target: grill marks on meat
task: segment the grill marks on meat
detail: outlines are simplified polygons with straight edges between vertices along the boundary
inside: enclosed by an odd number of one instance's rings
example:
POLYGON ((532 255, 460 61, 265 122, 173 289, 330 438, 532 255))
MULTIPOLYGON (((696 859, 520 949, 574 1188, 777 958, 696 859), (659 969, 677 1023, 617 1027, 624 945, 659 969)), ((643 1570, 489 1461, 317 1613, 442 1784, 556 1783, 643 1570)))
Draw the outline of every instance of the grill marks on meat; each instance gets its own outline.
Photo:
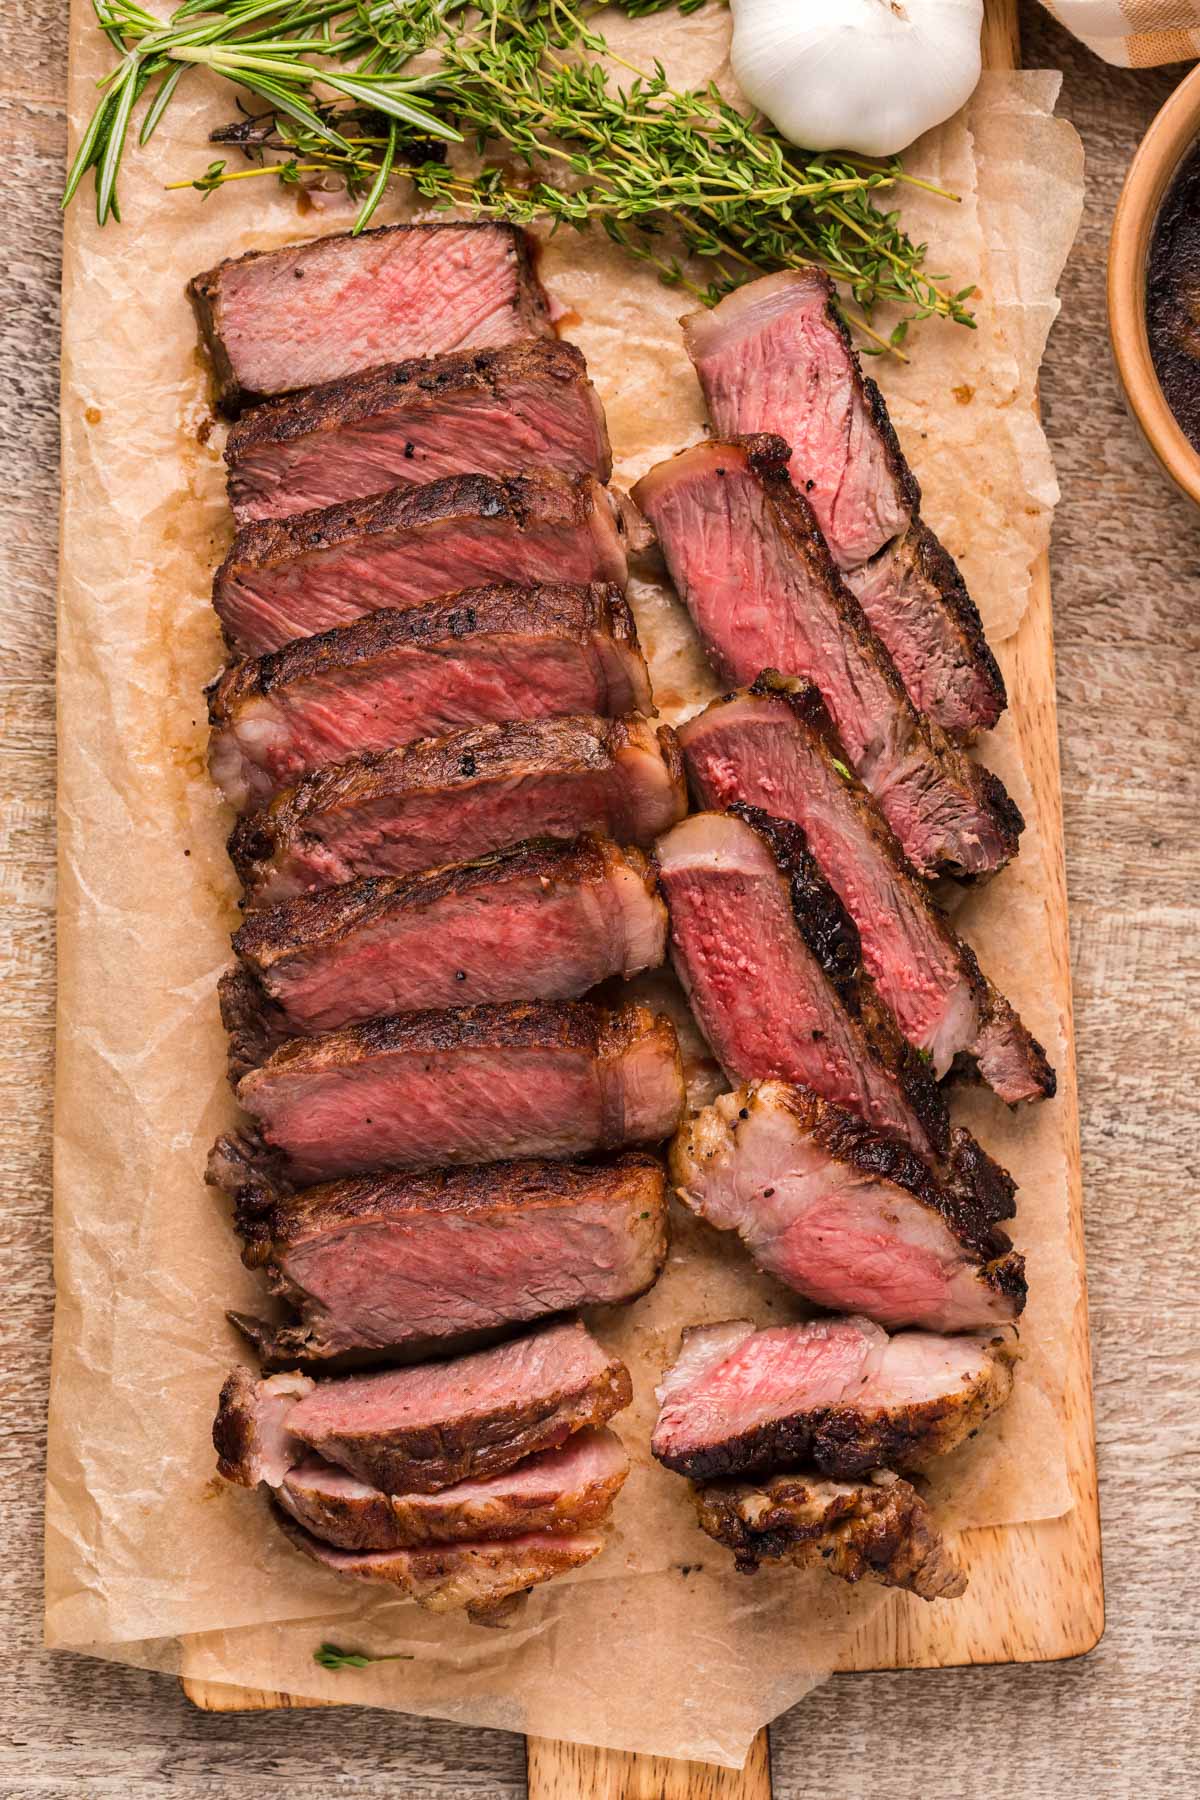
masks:
POLYGON ((188 288, 213 365, 222 409, 232 416, 245 404, 402 359, 507 344, 531 336, 552 336, 548 300, 537 277, 532 239, 508 223, 453 223, 387 226, 355 236, 343 233, 229 260, 194 278, 188 288))
POLYGON ((605 482, 612 471, 605 419, 581 353, 573 344, 536 340, 504 348, 394 363, 255 409, 231 430, 226 448, 230 501, 237 523, 283 517, 374 494, 396 485, 420 483, 467 471, 501 476, 546 467, 570 475, 593 474, 605 482))
POLYGON ((679 1122, 684 1094, 680 1053, 672 1024, 641 1005, 612 1010, 577 1002, 481 1007, 387 1017, 285 1045, 238 1083, 237 1100, 255 1120, 268 1147, 285 1158, 289 1179, 304 1184, 371 1170, 584 1155, 602 1149, 657 1142, 670 1135, 679 1122))
POLYGON ((507 1610, 496 1617, 498 1604, 590 1561, 604 1549, 604 1537, 594 1533, 563 1535, 536 1533, 495 1541, 460 1542, 406 1550, 352 1551, 335 1548, 304 1529, 278 1506, 271 1509, 278 1525, 294 1546, 315 1562, 340 1575, 394 1586, 430 1612, 443 1613, 464 1608, 477 1624, 507 1624, 507 1610))
POLYGON ((805 270, 777 274, 746 285, 711 310, 684 320, 685 340, 703 386, 714 431, 722 437, 751 432, 774 432, 792 447, 791 478, 811 507, 830 550, 900 672, 915 706, 952 735, 963 738, 994 725, 1006 704, 1004 681, 985 639, 981 621, 953 560, 919 516, 920 490, 901 452, 878 387, 863 376, 858 356, 836 307, 833 285, 821 272, 805 270))
POLYGON ((737 805, 729 814, 694 814, 657 843, 657 860, 669 911, 671 957, 702 1029, 723 1069, 735 1080, 775 1077, 802 1084, 925 1152, 943 1153, 950 1138, 945 1106, 927 1067, 902 1037, 861 968, 857 930, 807 851, 803 832, 756 809, 737 805))
POLYGON ((209 688, 210 771, 228 800, 241 812, 262 806, 281 788, 342 759, 481 724, 577 713, 607 716, 654 711, 650 683, 631 613, 619 588, 598 583, 591 586, 489 587, 471 589, 404 611, 382 610, 320 635, 297 640, 281 650, 234 664, 209 688))
POLYGON ((509 1471, 454 1484, 434 1494, 385 1493, 319 1457, 309 1456, 288 1471, 276 1493, 277 1503, 303 1527, 330 1545, 350 1551, 412 1549, 430 1545, 512 1538, 532 1533, 570 1534, 603 1522, 631 1467, 620 1440, 610 1430, 580 1430, 563 1445, 526 1458, 509 1471))
POLYGON ((685 1330, 679 1356, 658 1390, 661 1411, 652 1438, 652 1452, 666 1467, 697 1480, 802 1463, 835 1478, 856 1479, 879 1467, 918 1471, 959 1445, 1009 1398, 1016 1352, 1010 1337, 946 1336, 907 1331, 891 1337, 864 1318, 840 1318, 759 1331, 745 1319, 685 1330))
POLYGON ((404 609, 473 585, 504 581, 521 584, 611 582, 623 587, 627 575, 624 522, 595 478, 545 471, 502 478, 469 472, 282 519, 244 525, 214 579, 213 602, 233 648, 256 655, 357 619, 369 610, 404 609))
POLYGON ((671 1172, 680 1200, 717 1229, 737 1231, 758 1265, 819 1306, 868 1317, 889 1329, 915 1325, 941 1333, 1011 1324, 1025 1306, 1024 1262, 978 1200, 948 1188, 907 1148, 804 1089, 773 1081, 729 1093, 685 1123, 671 1150, 671 1172))
POLYGON ((753 1574, 763 1562, 785 1562, 800 1568, 818 1566, 854 1585, 865 1577, 886 1586, 904 1589, 927 1601, 958 1598, 966 1589, 967 1576, 946 1546, 923 1499, 909 1483, 884 1471, 876 1471, 869 1481, 848 1483, 801 1474, 779 1474, 754 1482, 726 1479, 700 1485, 694 1494, 700 1526, 711 1538, 732 1550, 738 1572, 753 1574))
POLYGON ((873 798, 853 774, 820 695, 810 684, 765 673, 748 688, 713 703, 679 730, 691 787, 703 805, 722 808, 743 801, 802 826, 810 848, 859 930, 865 967, 909 1042, 928 1055, 939 1078, 959 1059, 973 1062, 981 1075, 1008 1104, 1045 1098, 1055 1092, 1055 1077, 1043 1050, 1002 995, 983 977, 973 951, 959 938, 912 867, 873 798))
POLYGON ((787 478, 788 447, 779 437, 757 436, 697 446, 654 468, 637 486, 634 497, 657 531, 671 576, 720 675, 737 683, 750 682, 766 667, 804 678, 818 685, 855 769, 873 794, 909 857, 922 874, 948 873, 971 879, 994 873, 1014 855, 1024 820, 996 777, 973 762, 911 704, 890 657, 829 556, 809 506, 787 478))
POLYGON ((523 1162, 398 1174, 370 1174, 288 1195, 251 1182, 238 1191, 237 1225, 247 1266, 264 1270, 269 1290, 294 1310, 295 1322, 280 1326, 234 1319, 241 1328, 251 1330, 265 1366, 315 1366, 448 1353, 503 1330, 587 1305, 630 1302, 654 1284, 666 1257, 667 1190, 662 1164, 648 1154, 628 1153, 602 1164, 523 1162))
POLYGON ((266 811, 237 825, 229 841, 230 855, 253 904, 281 900, 368 874, 400 875, 501 849, 534 835, 569 838, 589 829, 644 847, 683 815, 687 799, 677 741, 668 727, 654 727, 637 714, 614 721, 582 716, 483 726, 359 757, 311 775, 278 796, 266 811))
POLYGON ((250 913, 232 941, 242 965, 221 979, 222 1017, 231 1039, 230 1066, 235 1081, 290 1036, 308 1035, 390 1013, 509 1001, 574 999, 610 977, 630 977, 663 962, 667 915, 648 862, 641 852, 588 834, 574 841, 534 840, 479 859, 397 878, 365 878, 250 913))

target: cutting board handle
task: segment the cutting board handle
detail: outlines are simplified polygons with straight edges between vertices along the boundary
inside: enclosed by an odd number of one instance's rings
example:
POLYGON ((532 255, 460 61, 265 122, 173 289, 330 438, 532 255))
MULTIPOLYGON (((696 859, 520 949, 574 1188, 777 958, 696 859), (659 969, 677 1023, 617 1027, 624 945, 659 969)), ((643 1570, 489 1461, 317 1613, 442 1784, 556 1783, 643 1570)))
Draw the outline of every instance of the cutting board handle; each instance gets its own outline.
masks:
POLYGON ((527 1739, 528 1800, 772 1800, 768 1734, 764 1728, 753 1741, 744 1769, 740 1771, 705 1764, 615 1751, 539 1738, 527 1739))

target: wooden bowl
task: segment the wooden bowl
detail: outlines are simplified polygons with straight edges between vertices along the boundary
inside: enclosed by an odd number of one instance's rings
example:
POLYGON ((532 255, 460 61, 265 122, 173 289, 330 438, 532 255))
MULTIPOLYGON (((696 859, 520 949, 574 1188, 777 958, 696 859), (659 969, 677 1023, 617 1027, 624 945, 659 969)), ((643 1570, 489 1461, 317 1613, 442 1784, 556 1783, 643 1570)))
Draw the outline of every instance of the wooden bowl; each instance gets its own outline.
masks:
POLYGON ((1110 334, 1117 369, 1130 409, 1145 438, 1167 475, 1200 507, 1200 454, 1178 425, 1166 401, 1151 360, 1145 309, 1147 265, 1152 233, 1163 198, 1184 156, 1200 136, 1200 65, 1184 79, 1154 119, 1133 160, 1115 213, 1108 262, 1108 305, 1110 334))

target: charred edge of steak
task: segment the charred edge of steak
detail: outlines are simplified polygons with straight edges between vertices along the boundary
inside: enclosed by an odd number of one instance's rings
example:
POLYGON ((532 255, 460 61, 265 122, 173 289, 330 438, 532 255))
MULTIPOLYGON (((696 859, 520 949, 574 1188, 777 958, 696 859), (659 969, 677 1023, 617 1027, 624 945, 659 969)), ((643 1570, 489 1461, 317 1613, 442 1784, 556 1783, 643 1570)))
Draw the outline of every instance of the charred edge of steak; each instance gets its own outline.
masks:
POLYGON ((218 985, 218 996, 222 1023, 229 1037, 228 1072, 230 1084, 235 1089, 240 1078, 251 1069, 259 1066, 294 1033, 283 1010, 270 999, 255 976, 240 965, 223 973, 218 985))
POLYGON ((234 662, 207 687, 209 724, 215 729, 228 725, 241 702, 267 696, 294 683, 370 662, 402 647, 418 648, 487 633, 569 635, 586 632, 607 632, 615 641, 639 648, 636 627, 625 597, 614 584, 596 583, 587 586, 552 584, 541 586, 486 585, 467 589, 412 609, 382 608, 345 625, 294 641, 276 651, 234 662))
POLYGON ((421 1055, 483 1047, 517 1050, 544 1049, 583 1052, 601 1061, 619 1054, 654 1024, 656 1016, 647 1007, 631 1005, 612 1012, 586 1002, 544 1002, 483 1005, 382 1016, 307 1039, 292 1039, 275 1052, 263 1069, 268 1075, 299 1066, 317 1069, 390 1054, 421 1055))
MULTIPOLYGON (((981 976, 985 990, 982 1004, 980 1038, 985 1035, 989 1027, 998 1027, 1015 1050, 1032 1093, 1022 1099, 1052 1099, 1057 1091, 1057 1075, 1041 1043, 1030 1031, 1012 1005, 991 983, 981 976)), ((953 1068, 954 1075, 965 1075, 973 1081, 986 1080, 973 1054, 963 1058, 956 1058, 953 1068)), ((1019 1103, 1010 1099, 1010 1106, 1019 1103)))
POLYGON ((374 496, 350 500, 277 520, 257 520, 240 528, 229 552, 214 576, 214 594, 219 597, 227 582, 245 574, 380 534, 414 530, 462 517, 510 520, 521 531, 532 521, 569 526, 583 525, 592 509, 593 476, 557 476, 546 472, 498 478, 478 473, 450 475, 424 484, 396 486, 374 496))
MULTIPOLYGON (((415 1339, 405 1344, 342 1350, 331 1356, 313 1326, 301 1319, 281 1324, 228 1309, 226 1319, 250 1344, 265 1375, 299 1369, 312 1375, 334 1376, 364 1372, 383 1366, 408 1366, 431 1359, 466 1355, 495 1345, 513 1332, 510 1324, 449 1334, 444 1337, 415 1339)), ((550 1316, 546 1314, 537 1323, 550 1323, 550 1316)))
POLYGON ((217 1453, 219 1473, 227 1480, 248 1486, 245 1471, 253 1464, 258 1441, 257 1412, 257 1384, 249 1369, 238 1365, 229 1375, 222 1386, 211 1434, 213 1446, 217 1453))
POLYGON ((646 1152, 630 1150, 605 1160, 568 1163, 531 1159, 508 1163, 375 1174, 329 1182, 292 1194, 273 1194, 268 1206, 237 1204, 234 1227, 247 1246, 243 1259, 250 1266, 262 1266, 274 1251, 282 1251, 317 1230, 367 1220, 433 1213, 451 1214, 467 1219, 476 1213, 489 1214, 499 1206, 523 1213, 563 1205, 591 1195, 601 1181, 615 1192, 629 1181, 647 1183, 646 1207, 666 1208, 666 1182, 661 1160, 646 1152))
POLYGON ((943 1172, 943 1183, 955 1197, 958 1204, 981 1219, 995 1224, 1015 1216, 1017 1185, 1010 1173, 984 1151, 972 1134, 962 1126, 952 1130, 948 1156, 943 1172))
MULTIPOLYGON (((889 687, 897 709, 930 756, 940 766, 947 780, 958 786, 979 809, 990 814, 1009 861, 1015 853, 1026 821, 999 778, 984 766, 973 761, 939 726, 914 708, 895 665, 859 603, 837 570, 811 508, 787 475, 792 452, 784 440, 770 433, 734 436, 727 441, 745 454, 747 463, 767 495, 788 538, 824 586, 835 596, 842 627, 874 664, 889 687)), ((969 880, 978 879, 968 872, 949 865, 944 872, 969 880)))
POLYGON ((953 1133, 952 1144, 964 1138, 998 1180, 995 1190, 983 1182, 948 1183, 938 1180, 923 1159, 898 1139, 878 1131, 855 1116, 798 1088, 789 1092, 788 1103, 802 1129, 836 1162, 907 1191, 942 1218, 959 1242, 986 1261, 1006 1257, 1012 1249, 1011 1239, 998 1226, 998 1218, 1012 1216, 1015 1185, 1005 1172, 982 1152, 969 1133, 958 1129, 953 1133), (1000 1202, 1000 1184, 1007 1185, 1007 1211, 1000 1202))
POLYGON ((263 444, 280 444, 361 421, 416 401, 436 400, 442 394, 470 388, 503 403, 506 383, 519 378, 565 384, 588 381, 585 356, 573 343, 546 338, 537 338, 496 349, 454 352, 387 363, 358 374, 343 377, 261 405, 234 426, 227 441, 224 460, 232 467, 249 451, 263 444))
POLYGON ((957 564, 936 535, 920 517, 915 517, 907 534, 910 551, 918 571, 936 591, 961 634, 971 668, 991 698, 997 718, 1008 706, 1007 690, 1003 675, 988 642, 980 614, 965 584, 957 564))
POLYGON ((233 1197, 247 1218, 255 1209, 267 1209, 281 1196, 294 1191, 294 1184, 289 1180, 286 1158, 270 1149, 257 1131, 248 1130, 219 1136, 210 1152, 205 1173, 206 1183, 233 1197))
POLYGON ((905 1100, 938 1153, 944 1152, 949 1142, 949 1119, 944 1099, 927 1061, 904 1037, 862 965, 859 932, 809 850, 803 829, 793 822, 777 820, 760 809, 738 801, 728 810, 755 830, 769 848, 782 875, 788 882, 793 916, 800 935, 833 987, 847 1013, 859 1024, 873 1058, 895 1079, 905 1100))
MULTIPOLYGON (((505 875, 539 880, 591 882, 603 879, 607 867, 606 840, 589 833, 571 841, 537 837, 463 863, 443 865, 406 877, 362 877, 342 885, 302 895, 249 914, 232 938, 236 955, 263 975, 278 959, 338 941, 394 911, 421 910, 455 896, 465 896, 505 875)), ((627 849, 622 854, 649 876, 649 865, 639 851, 627 849)))
POLYGON ((966 1588, 966 1575, 947 1550, 922 1498, 906 1480, 878 1471, 869 1480, 851 1485, 831 1483, 803 1475, 770 1477, 759 1486, 748 1482, 716 1482, 692 1488, 699 1522, 706 1534, 733 1551, 737 1571, 752 1575, 764 1561, 789 1561, 803 1567, 819 1564, 852 1585, 868 1575, 885 1585, 905 1588, 927 1599, 958 1597, 966 1588))

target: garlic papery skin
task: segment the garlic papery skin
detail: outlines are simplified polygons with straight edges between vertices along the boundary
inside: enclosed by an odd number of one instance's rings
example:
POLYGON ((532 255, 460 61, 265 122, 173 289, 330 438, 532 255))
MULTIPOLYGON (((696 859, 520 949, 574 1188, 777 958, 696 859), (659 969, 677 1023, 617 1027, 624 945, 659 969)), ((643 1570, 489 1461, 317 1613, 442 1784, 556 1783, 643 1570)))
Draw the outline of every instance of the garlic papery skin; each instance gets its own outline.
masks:
POLYGON ((890 157, 959 110, 980 80, 983 0, 729 0, 733 14, 732 69, 743 94, 790 142, 814 151, 845 150, 876 158, 890 157))

